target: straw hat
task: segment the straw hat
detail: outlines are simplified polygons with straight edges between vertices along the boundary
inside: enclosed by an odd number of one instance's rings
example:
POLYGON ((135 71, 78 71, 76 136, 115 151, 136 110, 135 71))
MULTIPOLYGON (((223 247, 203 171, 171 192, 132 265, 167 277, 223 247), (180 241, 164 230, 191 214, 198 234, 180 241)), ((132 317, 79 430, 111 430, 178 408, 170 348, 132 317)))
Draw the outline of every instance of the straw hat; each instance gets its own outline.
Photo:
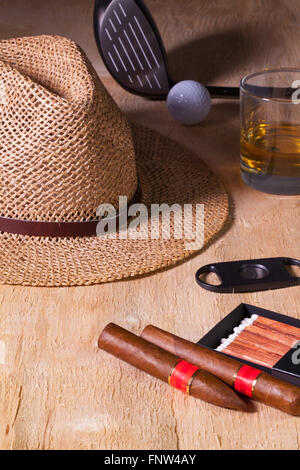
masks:
MULTIPOLYGON (((172 141, 154 132, 134 124, 130 125, 102 84, 82 50, 73 42, 62 37, 41 36, 0 41, 0 155, 1 175, 0 198, 0 283, 42 286, 88 285, 136 276, 170 266, 195 252, 186 248, 186 240, 175 238, 173 231, 176 220, 172 217, 171 234, 168 240, 162 233, 155 239, 138 239, 121 237, 122 227, 106 236, 96 236, 96 226, 101 218, 96 210, 103 204, 109 204, 119 211, 119 196, 126 196, 131 203, 142 202, 148 209, 152 203, 183 204, 204 204, 205 216, 205 245, 222 228, 228 213, 228 198, 217 179, 199 158, 172 141)), ((140 221, 140 231, 151 226, 151 218, 140 221)), ((162 224, 162 216, 158 215, 158 223, 162 224)))

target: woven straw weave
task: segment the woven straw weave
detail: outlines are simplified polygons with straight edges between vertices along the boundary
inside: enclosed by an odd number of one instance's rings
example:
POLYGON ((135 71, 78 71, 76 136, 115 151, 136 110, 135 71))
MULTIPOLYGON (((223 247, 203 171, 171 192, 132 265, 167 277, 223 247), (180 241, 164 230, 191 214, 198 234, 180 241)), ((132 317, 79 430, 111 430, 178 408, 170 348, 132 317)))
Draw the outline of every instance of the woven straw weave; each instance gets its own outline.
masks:
MULTIPOLYGON (((142 187, 143 201, 149 208, 150 203, 205 204, 205 242, 210 241, 223 226, 228 214, 228 198, 217 179, 200 159, 177 144, 150 130, 134 125, 130 126, 126 119, 103 86, 85 55, 75 43, 62 37, 40 36, 0 41, 0 167, 1 171, 0 200, 0 215, 28 220, 51 221, 80 221, 96 218, 96 208, 103 203, 110 203, 117 207, 119 195, 132 198, 137 186, 137 170, 142 187)), ((158 240, 102 239, 98 237, 56 238, 43 238, 0 233, 0 283, 45 286, 85 285, 136 276, 173 265, 192 254, 185 248, 185 240, 163 239, 162 234, 158 240)), ((144 226, 150 226, 150 221, 144 221, 144 226)))
POLYGON ((84 54, 75 43, 64 38, 44 36, 0 42, 0 73, 3 104, 0 108, 0 157, 1 165, 0 214, 21 219, 59 221, 83 220, 96 217, 96 208, 102 203, 111 203, 117 207, 119 193, 132 198, 137 186, 135 159, 132 141, 127 122, 104 88, 84 54))

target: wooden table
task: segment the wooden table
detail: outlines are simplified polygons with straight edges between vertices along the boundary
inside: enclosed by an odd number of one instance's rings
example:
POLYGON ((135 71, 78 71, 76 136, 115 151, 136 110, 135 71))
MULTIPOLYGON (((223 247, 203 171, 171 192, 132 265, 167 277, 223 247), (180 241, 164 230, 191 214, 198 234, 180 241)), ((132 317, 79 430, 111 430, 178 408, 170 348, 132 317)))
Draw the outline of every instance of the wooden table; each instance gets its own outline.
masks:
MULTIPOLYGON (((299 293, 298 288, 250 294, 218 295, 201 290, 194 281, 195 270, 201 265, 214 261, 280 256, 299 257, 300 197, 278 197, 262 194, 246 187, 239 177, 239 103, 231 101, 215 101, 208 121, 196 127, 188 128, 177 125, 167 113, 165 103, 149 102, 126 93, 108 76, 96 49, 92 32, 92 0, 54 0, 50 2, 14 0, 1 0, 0 5, 0 38, 46 33, 66 35, 75 40, 84 48, 107 87, 130 118, 156 129, 191 148, 221 176, 232 196, 235 206, 234 219, 228 231, 203 253, 178 267, 142 279, 88 287, 64 288, 32 288, 0 286, 0 449, 300 449, 300 420, 259 404, 255 414, 245 414, 219 409, 189 398, 97 350, 97 337, 106 323, 113 321, 136 332, 150 322, 195 341, 240 303, 245 302, 300 318, 299 293)), ((269 66, 299 66, 300 5, 298 0, 147 0, 167 47, 172 73, 176 79, 193 78, 212 84, 237 85, 242 75, 269 66)))

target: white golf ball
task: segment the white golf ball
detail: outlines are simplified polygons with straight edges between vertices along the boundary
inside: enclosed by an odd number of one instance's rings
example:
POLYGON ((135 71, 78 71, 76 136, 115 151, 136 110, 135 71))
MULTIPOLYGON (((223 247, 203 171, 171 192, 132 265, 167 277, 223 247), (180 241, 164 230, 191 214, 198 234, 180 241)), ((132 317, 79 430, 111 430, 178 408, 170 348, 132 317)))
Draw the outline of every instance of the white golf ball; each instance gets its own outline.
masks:
POLYGON ((191 80, 184 80, 173 86, 169 92, 167 99, 167 106, 170 113, 175 120, 185 125, 194 125, 199 123, 207 117, 211 107, 211 97, 206 87, 198 82, 191 80))

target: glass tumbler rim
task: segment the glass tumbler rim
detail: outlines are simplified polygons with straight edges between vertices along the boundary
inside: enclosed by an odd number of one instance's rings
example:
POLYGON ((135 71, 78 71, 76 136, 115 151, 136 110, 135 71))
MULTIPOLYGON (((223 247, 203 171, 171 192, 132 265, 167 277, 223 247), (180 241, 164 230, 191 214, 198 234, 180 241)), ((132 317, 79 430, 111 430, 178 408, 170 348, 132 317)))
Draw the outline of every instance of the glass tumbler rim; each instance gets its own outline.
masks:
MULTIPOLYGON (((277 68, 270 68, 264 69, 260 71, 248 74, 242 77, 240 81, 240 90, 244 93, 255 98, 265 101, 282 101, 287 103, 292 102, 291 98, 282 98, 266 96, 262 96, 262 95, 250 90, 246 88, 246 82, 256 77, 277 73, 299 73, 299 83, 300 81, 300 68, 296 67, 279 67, 277 68)), ((282 87, 287 89, 290 87, 282 87)), ((300 84, 299 87, 300 89, 300 84)))

